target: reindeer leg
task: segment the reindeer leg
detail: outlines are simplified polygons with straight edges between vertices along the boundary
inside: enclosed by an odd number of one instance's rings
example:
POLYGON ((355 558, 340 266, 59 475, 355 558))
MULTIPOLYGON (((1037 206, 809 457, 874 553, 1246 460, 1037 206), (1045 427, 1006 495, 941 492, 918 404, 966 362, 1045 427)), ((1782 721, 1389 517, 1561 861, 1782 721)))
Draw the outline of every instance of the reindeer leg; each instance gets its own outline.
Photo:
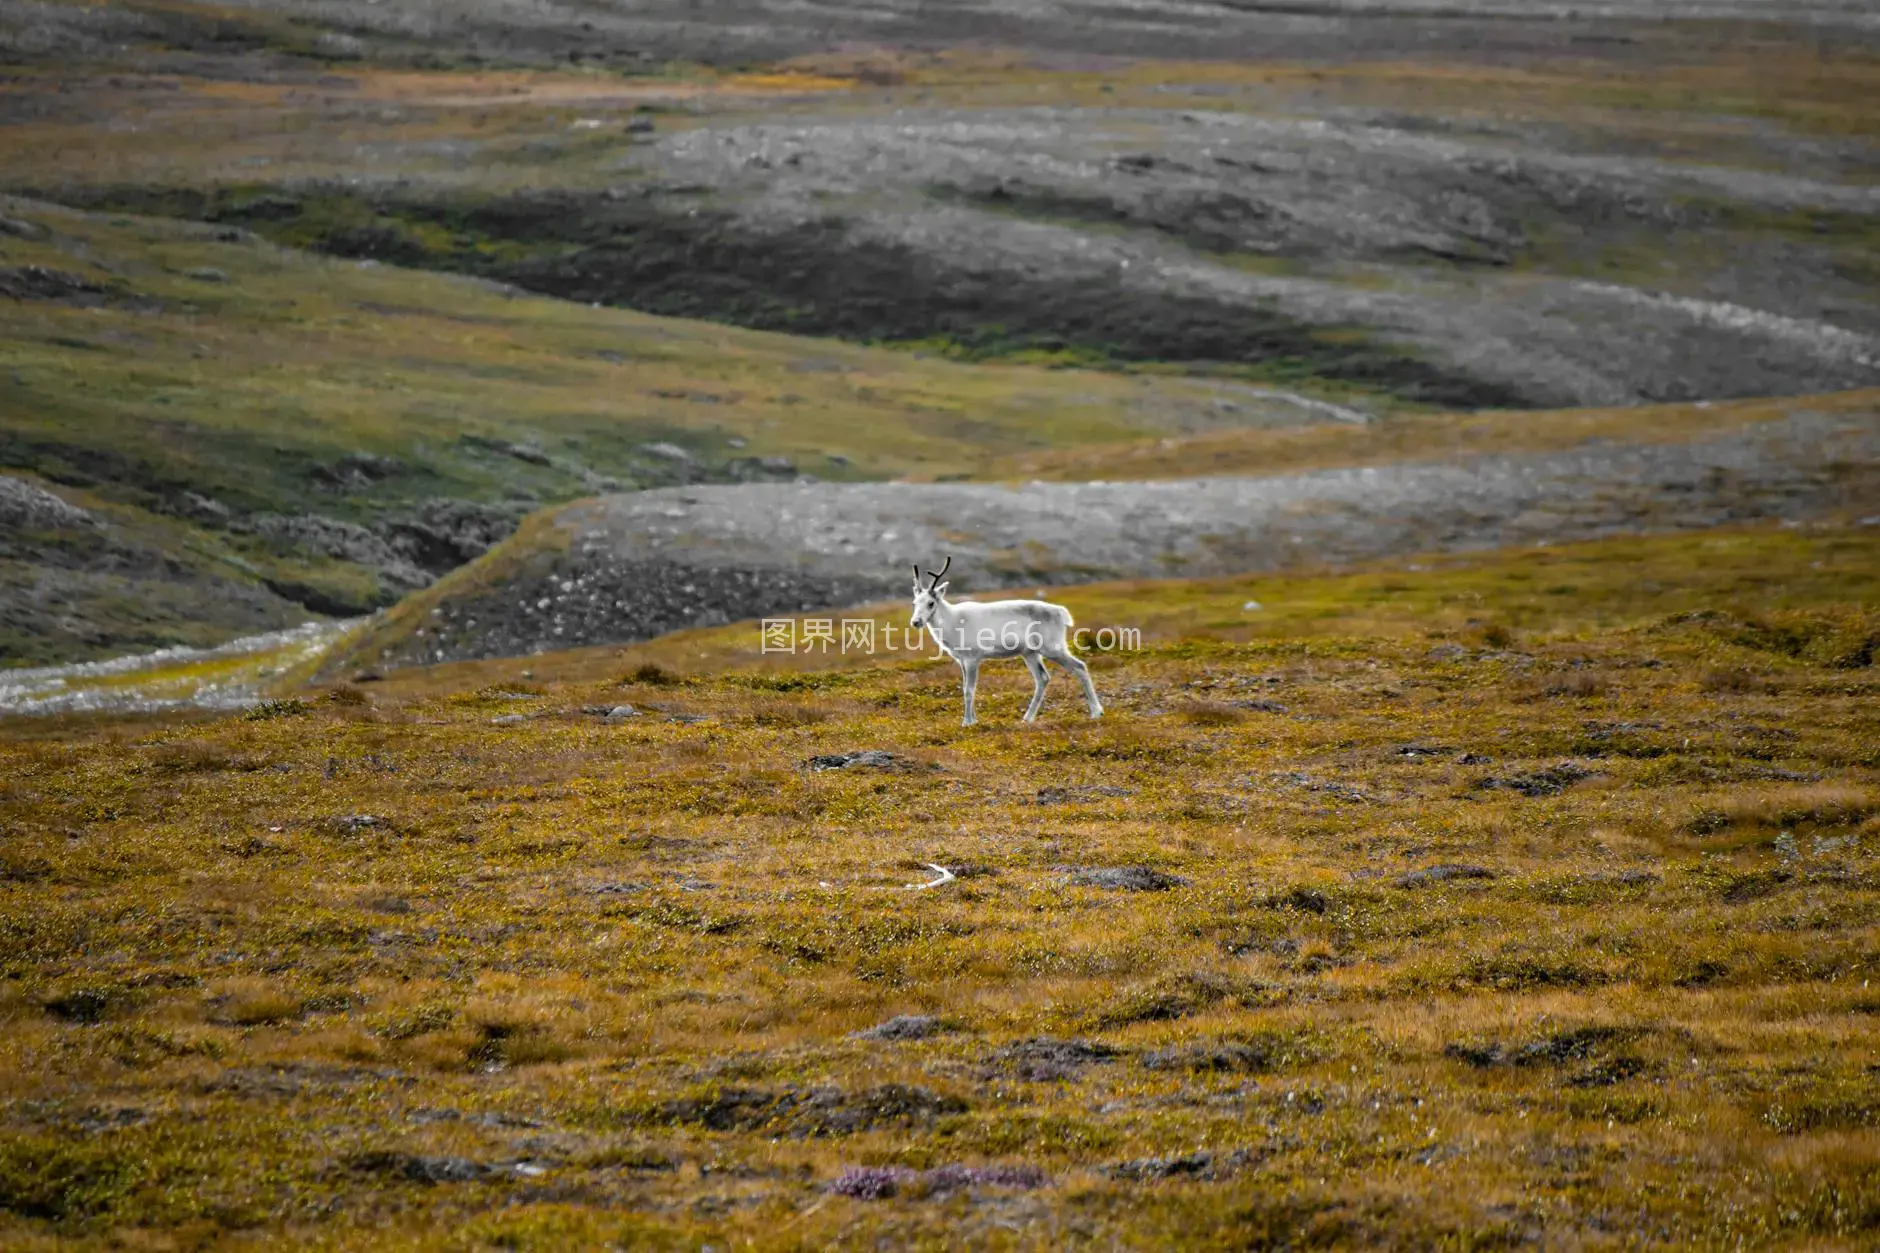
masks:
POLYGON ((1023 654, 1023 659, 1034 680, 1034 693, 1023 719, 1028 722, 1035 720, 1042 706, 1049 679, 1048 670, 1038 652, 1028 652, 1023 654))
POLYGON ((1066 648, 1065 650, 1051 655, 1051 659, 1079 679, 1085 693, 1088 713, 1091 718, 1100 718, 1103 712, 1103 707, 1098 697, 1087 666, 1066 648))
POLYGON ((971 726, 976 722, 975 709, 975 700, 979 663, 977 659, 962 659, 959 663, 961 667, 964 709, 962 726, 971 726))

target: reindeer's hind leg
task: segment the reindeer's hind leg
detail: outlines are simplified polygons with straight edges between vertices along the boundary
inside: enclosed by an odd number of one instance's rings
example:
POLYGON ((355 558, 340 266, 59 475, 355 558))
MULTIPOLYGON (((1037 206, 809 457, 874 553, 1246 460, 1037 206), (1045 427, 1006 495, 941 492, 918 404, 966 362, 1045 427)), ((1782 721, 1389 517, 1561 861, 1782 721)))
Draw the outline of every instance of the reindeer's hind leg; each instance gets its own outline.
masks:
POLYGON ((961 659, 959 663, 961 670, 964 708, 962 726, 972 726, 976 720, 974 705, 979 666, 979 659, 961 659))
POLYGON ((1049 679, 1048 670, 1038 652, 1028 652, 1021 655, 1034 680, 1034 694, 1024 716, 1025 721, 1035 720, 1042 706, 1049 679))
POLYGON ((1045 655, 1079 679, 1085 694, 1088 713, 1091 718, 1101 717, 1103 710, 1087 666, 1066 647, 1062 647, 1045 655))

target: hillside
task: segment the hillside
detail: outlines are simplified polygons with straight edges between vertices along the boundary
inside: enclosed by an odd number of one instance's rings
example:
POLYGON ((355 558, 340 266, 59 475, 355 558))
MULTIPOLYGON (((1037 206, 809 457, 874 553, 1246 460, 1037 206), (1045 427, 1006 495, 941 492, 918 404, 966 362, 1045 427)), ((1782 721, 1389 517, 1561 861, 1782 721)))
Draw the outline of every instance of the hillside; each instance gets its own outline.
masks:
POLYGON ((339 255, 482 275, 566 298, 804 334, 907 345, 974 359, 1022 357, 1127 369, 1168 363, 1446 408, 1595 406, 1809 392, 1880 384, 1873 141, 1880 128, 1880 30, 1847 5, 1608 5, 1569 20, 1557 4, 1226 6, 1199 20, 1176 5, 1045 4, 1018 16, 892 5, 806 16, 785 5, 736 4, 694 24, 665 6, 514 6, 489 0, 383 13, 368 5, 271 0, 237 6, 10 6, 20 69, 0 94, 12 122, 3 188, 74 204, 206 219, 339 255), (138 36, 113 42, 86 29, 117 18, 138 36))
POLYGON ((0 204, 0 335, 7 361, 0 386, 0 665, 88 659, 174 644, 200 645, 295 624, 312 613, 354 615, 386 605, 479 554, 540 505, 625 487, 708 481, 944 475, 1026 449, 1192 431, 1224 423, 1323 421, 1323 414, 1282 396, 1228 395, 1221 384, 1016 367, 983 367, 534 298, 488 283, 327 259, 277 247, 225 228, 99 216, 17 199, 0 204))
POLYGON ((979 727, 961 730, 952 668, 932 659, 758 655, 751 624, 646 646, 407 671, 238 714, 152 721, 59 717, 0 725, 0 1086, 0 1243, 21 1248, 264 1241, 272 1247, 1014 1247, 1473 1246, 1520 1243, 1865 1247, 1880 1230, 1875 978, 1880 977, 1880 726, 1874 679, 1880 528, 1763 528, 1396 564, 1355 573, 1093 588, 1068 596, 1084 623, 1142 624, 1144 648, 1092 660, 1110 715, 1088 723, 1059 683, 1040 724, 1019 726, 1020 668, 989 671, 979 727))

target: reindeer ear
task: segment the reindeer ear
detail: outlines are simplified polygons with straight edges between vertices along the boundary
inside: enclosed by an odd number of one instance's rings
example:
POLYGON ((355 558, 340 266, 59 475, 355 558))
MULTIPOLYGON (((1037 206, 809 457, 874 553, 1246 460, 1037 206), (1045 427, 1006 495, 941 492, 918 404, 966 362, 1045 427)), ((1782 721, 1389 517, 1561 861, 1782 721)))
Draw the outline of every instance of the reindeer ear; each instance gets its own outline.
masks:
POLYGON ((932 589, 938 596, 944 596, 950 585, 949 583, 939 583, 932 589))

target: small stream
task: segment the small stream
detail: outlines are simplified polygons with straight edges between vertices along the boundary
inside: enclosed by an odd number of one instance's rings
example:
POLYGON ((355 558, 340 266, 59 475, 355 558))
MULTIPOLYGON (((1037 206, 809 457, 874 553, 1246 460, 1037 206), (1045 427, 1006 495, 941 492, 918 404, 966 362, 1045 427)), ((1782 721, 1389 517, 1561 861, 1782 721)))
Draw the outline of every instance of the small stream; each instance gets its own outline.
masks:
POLYGON ((183 709, 236 709, 256 704, 268 695, 270 684, 291 669, 313 659, 359 620, 309 622, 289 629, 237 639, 209 649, 180 647, 92 662, 17 670, 0 670, 0 715, 44 715, 83 712, 131 713, 183 709))

